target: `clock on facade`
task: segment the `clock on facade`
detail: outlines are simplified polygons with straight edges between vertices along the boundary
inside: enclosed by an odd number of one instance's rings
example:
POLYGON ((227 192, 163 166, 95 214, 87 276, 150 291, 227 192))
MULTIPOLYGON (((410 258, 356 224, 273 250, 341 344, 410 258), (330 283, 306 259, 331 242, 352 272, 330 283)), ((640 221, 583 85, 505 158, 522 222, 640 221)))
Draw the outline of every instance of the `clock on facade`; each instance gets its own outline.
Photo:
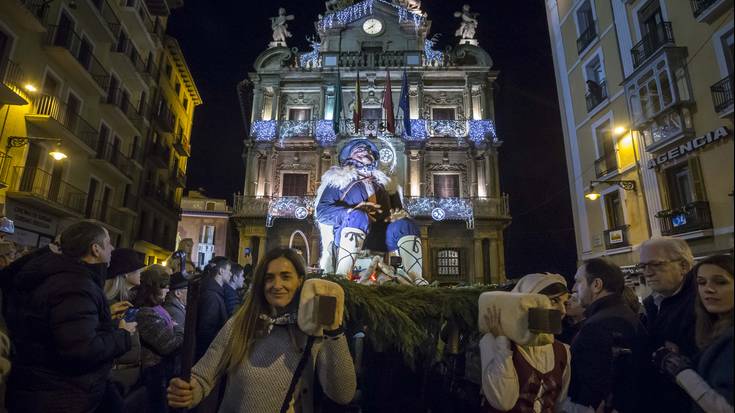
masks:
POLYGON ((383 24, 381 20, 374 18, 370 18, 365 20, 362 26, 365 33, 372 35, 376 35, 382 32, 383 28, 383 24))

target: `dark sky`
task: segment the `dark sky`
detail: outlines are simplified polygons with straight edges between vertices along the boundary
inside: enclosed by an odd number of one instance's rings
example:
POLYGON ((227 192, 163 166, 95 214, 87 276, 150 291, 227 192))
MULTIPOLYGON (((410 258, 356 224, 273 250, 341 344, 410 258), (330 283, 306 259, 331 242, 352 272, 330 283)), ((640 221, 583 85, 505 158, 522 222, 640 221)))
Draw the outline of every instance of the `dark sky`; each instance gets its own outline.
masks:
MULTIPOLYGON (((501 190, 510 194, 513 222, 506 232, 506 273, 513 277, 532 272, 551 271, 573 275, 576 259, 572 217, 555 80, 543 0, 503 1, 472 1, 424 0, 422 6, 432 22, 431 34, 442 33, 440 46, 457 43, 453 35, 459 24, 452 14, 466 2, 481 15, 477 38, 494 59, 494 69, 500 70, 496 100, 496 119, 499 136, 505 141, 500 151, 501 190)), ((236 84, 251 71, 254 60, 266 47, 271 38, 269 17, 276 15, 280 5, 297 18, 288 25, 293 36, 288 46, 308 50, 305 37, 314 34, 313 22, 324 9, 324 0, 281 0, 277 2, 244 0, 186 0, 184 8, 174 11, 169 23, 168 33, 178 38, 204 102, 196 109, 192 139, 192 157, 189 164, 188 188, 205 188, 208 195, 230 199, 243 186, 242 140, 245 134, 235 89, 236 84)))

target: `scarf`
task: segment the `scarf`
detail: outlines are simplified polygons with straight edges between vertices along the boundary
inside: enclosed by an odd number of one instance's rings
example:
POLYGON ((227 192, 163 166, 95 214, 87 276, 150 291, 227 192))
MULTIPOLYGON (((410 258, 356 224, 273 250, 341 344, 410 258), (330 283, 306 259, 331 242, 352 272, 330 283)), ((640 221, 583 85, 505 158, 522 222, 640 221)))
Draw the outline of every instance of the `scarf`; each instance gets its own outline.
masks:
POLYGON ((289 325, 297 323, 298 315, 297 313, 285 313, 285 314, 278 316, 274 318, 269 316, 265 314, 260 314, 259 319, 264 321, 266 324, 265 330, 266 334, 270 334, 272 330, 274 325, 289 325))

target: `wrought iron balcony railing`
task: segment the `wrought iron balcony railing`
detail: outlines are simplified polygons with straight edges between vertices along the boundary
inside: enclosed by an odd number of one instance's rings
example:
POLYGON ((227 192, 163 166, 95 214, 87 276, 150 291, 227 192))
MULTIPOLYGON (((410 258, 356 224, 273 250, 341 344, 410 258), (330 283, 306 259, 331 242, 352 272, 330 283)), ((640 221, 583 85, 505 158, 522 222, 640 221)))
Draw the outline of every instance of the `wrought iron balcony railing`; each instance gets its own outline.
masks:
POLYGON ((720 113, 724 111, 729 107, 733 106, 733 85, 735 81, 735 76, 731 74, 713 85, 711 87, 712 97, 716 113, 720 113))
POLYGON ((108 90, 107 96, 102 102, 113 105, 120 109, 120 110, 142 135, 144 131, 143 118, 140 112, 139 113, 140 104, 136 105, 131 102, 127 94, 125 94, 121 88, 108 90))
POLYGON ((133 44, 131 40, 125 40, 127 41, 118 42, 118 44, 111 47, 113 52, 122 54, 127 57, 130 62, 136 71, 141 74, 146 75, 147 73, 147 65, 133 44))
POLYGON ((652 31, 643 36, 642 40, 632 47, 631 52, 634 68, 637 68, 663 46, 667 44, 673 44, 674 42, 673 32, 671 22, 663 22, 652 31))
POLYGON ((17 166, 13 168, 10 191, 15 192, 19 192, 28 194, 47 202, 69 209, 79 214, 83 214, 87 195, 84 191, 76 187, 61 179, 55 179, 52 174, 39 168, 29 168, 17 166))
POLYGON ((592 42, 597 36, 597 30, 596 28, 597 22, 593 21, 586 30, 581 33, 577 41, 578 54, 581 54, 592 42))
POLYGON ((693 12, 694 17, 696 18, 698 17, 711 6, 719 0, 690 0, 693 12))
POLYGON ((156 114, 153 110, 151 116, 156 123, 161 132, 168 133, 173 133, 175 125, 175 120, 173 115, 169 109, 165 106, 161 106, 160 110, 156 114))
POLYGON ((117 147, 106 142, 101 142, 98 147, 96 158, 98 159, 105 160, 111 164, 124 175, 132 179, 134 169, 129 157, 122 153, 117 147))
POLYGON ((17 91, 21 91, 24 86, 24 82, 26 78, 21 66, 15 62, 9 59, 2 59, 0 62, 0 80, 8 87, 17 91))
POLYGON ((118 36, 121 25, 121 23, 119 19, 112 9, 109 3, 105 0, 89 0, 91 4, 95 7, 105 22, 110 31, 116 36, 118 36))
POLYGON ((171 148, 164 143, 159 141, 158 143, 151 142, 148 147, 148 155, 153 162, 157 163, 160 168, 168 168, 169 163, 171 158, 171 148))
POLYGON ((49 0, 20 0, 21 3, 30 11, 32 15, 36 17, 41 24, 45 23, 47 14, 50 7, 49 0))
POLYGON ((356 126, 352 119, 341 119, 335 132, 333 120, 307 120, 303 121, 285 120, 260 120, 253 122, 249 135, 257 142, 266 142, 296 138, 313 138, 324 146, 334 143, 338 136, 400 136, 410 141, 420 141, 435 137, 445 137, 461 139, 465 138, 473 142, 494 141, 497 137, 493 120, 435 120, 411 119, 411 136, 404 131, 403 120, 399 118, 394 121, 395 132, 389 132, 386 119, 364 119, 356 126))
POLYGON ((612 152, 614 153, 606 154, 596 160, 595 161, 595 165, 596 177, 599 178, 619 169, 619 167, 616 153, 612 152))
POLYGON ((604 235, 605 247, 607 250, 625 247, 630 245, 628 234, 629 225, 625 225, 613 228, 604 231, 604 235))
POLYGON ((176 134, 174 144, 174 149, 180 154, 178 155, 189 157, 191 152, 189 140, 187 136, 181 132, 176 134))
POLYGON ((12 163, 12 157, 8 155, 4 152, 0 150, 0 189, 8 187, 10 183, 10 178, 9 174, 12 163))
POLYGON ((85 215, 88 218, 103 222, 116 228, 124 231, 127 222, 126 217, 124 214, 112 208, 109 204, 105 203, 100 200, 96 200, 91 204, 89 205, 85 215))
POLYGON ((92 50, 74 30, 69 27, 54 25, 48 26, 47 40, 46 38, 47 45, 65 48, 91 76, 101 89, 106 90, 108 86, 110 75, 99 60, 93 55, 92 50))
POLYGON ((668 236, 712 228, 712 221, 710 212, 709 203, 705 201, 695 201, 684 206, 668 210, 658 212, 656 216, 659 220, 662 235, 668 236))
POLYGON ((98 131, 87 121, 74 110, 73 110, 65 103, 60 102, 55 96, 47 95, 38 95, 34 100, 31 109, 30 115, 41 115, 48 116, 58 122, 62 125, 79 140, 92 150, 96 149, 98 140, 98 131))
POLYGON ((608 96, 606 84, 605 80, 600 81, 599 83, 588 81, 588 91, 586 95, 585 95, 587 111, 590 112, 604 101, 608 96))

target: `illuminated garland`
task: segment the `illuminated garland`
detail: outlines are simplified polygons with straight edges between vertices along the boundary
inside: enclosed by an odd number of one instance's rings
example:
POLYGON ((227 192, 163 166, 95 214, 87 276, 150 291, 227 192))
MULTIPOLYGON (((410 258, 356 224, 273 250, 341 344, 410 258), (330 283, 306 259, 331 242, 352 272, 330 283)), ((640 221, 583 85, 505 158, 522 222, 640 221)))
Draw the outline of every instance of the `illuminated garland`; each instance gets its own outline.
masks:
POLYGON ((331 146, 336 142, 337 138, 336 134, 333 127, 333 120, 317 120, 316 123, 315 133, 315 137, 320 146, 325 147, 331 146))
POLYGON ((268 213, 266 220, 266 227, 272 227, 273 222, 276 218, 305 219, 312 214, 314 207, 314 197, 285 196, 287 197, 283 197, 273 198, 269 204, 268 213))
POLYGON ((468 136, 471 141, 475 143, 481 143, 486 140, 497 141, 497 138, 495 126, 492 120, 469 120, 469 134, 468 136))
POLYGON ((428 39, 425 39, 424 52, 426 60, 425 65, 431 65, 435 63, 438 65, 443 65, 444 56, 442 52, 433 49, 434 42, 428 39))
POLYGON ((398 5, 393 4, 383 0, 366 0, 364 1, 345 8, 345 9, 330 13, 323 17, 317 24, 320 31, 331 29, 335 27, 340 27, 361 19, 373 13, 373 6, 376 1, 392 6, 398 10, 399 23, 406 21, 411 21, 416 28, 421 27, 424 23, 425 19, 420 13, 416 13, 398 5))
POLYGON ((251 135, 255 140, 257 142, 266 142, 273 141, 276 136, 276 127, 277 121, 273 120, 260 120, 254 122, 251 128, 251 135))

